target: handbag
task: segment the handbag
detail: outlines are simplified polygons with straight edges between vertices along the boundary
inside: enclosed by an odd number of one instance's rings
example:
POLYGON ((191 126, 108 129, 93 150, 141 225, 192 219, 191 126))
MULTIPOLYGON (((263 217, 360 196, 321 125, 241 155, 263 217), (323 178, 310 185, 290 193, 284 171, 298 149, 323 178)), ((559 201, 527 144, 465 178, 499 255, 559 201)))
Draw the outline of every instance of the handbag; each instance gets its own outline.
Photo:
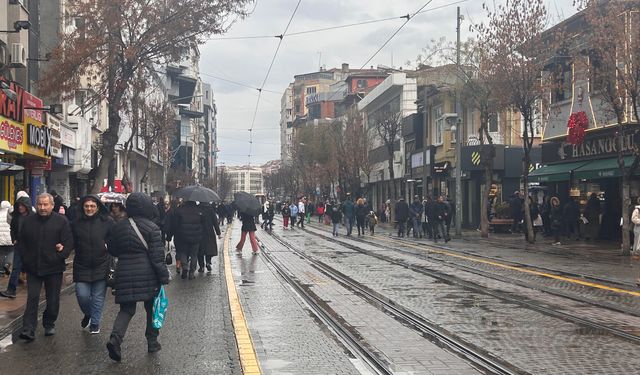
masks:
POLYGON ((106 278, 107 287, 109 287, 113 289, 115 286, 115 273, 116 263, 115 258, 111 257, 110 258, 107 271, 106 278))
POLYGON ((538 215, 533 222, 533 226, 534 226, 538 227, 543 225, 543 221, 541 215, 538 215))
POLYGON ((165 262, 167 265, 171 265, 173 262, 173 258, 171 252, 170 244, 168 242, 167 245, 167 253, 165 257, 165 262))
POLYGON ((152 324, 155 329, 160 329, 163 325, 165 318, 168 305, 168 300, 165 294, 164 288, 165 287, 161 286, 159 291, 154 300, 152 314, 152 324))

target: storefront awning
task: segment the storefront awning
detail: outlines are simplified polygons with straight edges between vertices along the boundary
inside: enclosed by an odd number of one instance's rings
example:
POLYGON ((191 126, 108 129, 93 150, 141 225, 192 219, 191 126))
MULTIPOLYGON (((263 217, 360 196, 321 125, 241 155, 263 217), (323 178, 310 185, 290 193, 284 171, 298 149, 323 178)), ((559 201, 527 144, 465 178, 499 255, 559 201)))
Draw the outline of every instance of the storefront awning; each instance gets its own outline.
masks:
MULTIPOLYGON (((574 171, 574 175, 576 179, 596 179, 617 177, 621 177, 617 156, 616 158, 612 158, 596 160, 591 161, 582 166, 574 171)), ((625 166, 631 166, 634 160, 634 156, 626 156, 624 159, 625 166)))
POLYGON ((576 162, 550 165, 539 168, 530 173, 528 180, 530 182, 554 182, 569 181, 571 177, 571 173, 589 162, 582 161, 580 162, 576 162))

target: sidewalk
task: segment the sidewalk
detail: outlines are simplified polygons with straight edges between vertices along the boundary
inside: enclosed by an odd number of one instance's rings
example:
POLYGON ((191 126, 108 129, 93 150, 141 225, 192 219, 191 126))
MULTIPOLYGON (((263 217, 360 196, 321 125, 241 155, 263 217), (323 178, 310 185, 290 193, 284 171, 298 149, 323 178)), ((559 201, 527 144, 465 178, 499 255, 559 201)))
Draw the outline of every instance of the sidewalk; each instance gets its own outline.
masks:
MULTIPOLYGON (((622 285, 626 288, 636 288, 635 281, 640 271, 640 263, 629 256, 622 256, 619 244, 610 242, 588 242, 563 239, 562 245, 556 246, 552 245, 552 238, 546 238, 539 234, 535 244, 528 244, 522 234, 514 234, 490 233, 488 238, 481 238, 480 233, 474 230, 463 230, 462 238, 455 238, 452 231, 452 240, 445 244, 442 240, 435 244, 432 240, 424 239, 404 238, 438 248, 491 259, 501 262, 558 273, 563 275, 597 281, 605 283, 622 285)), ((395 237, 397 232, 392 224, 382 223, 376 226, 376 236, 395 237)), ((317 217, 311 220, 311 225, 318 227, 317 217)), ((357 228, 354 227, 352 235, 357 237, 357 228)), ((345 233, 345 229, 342 225, 339 233, 345 233)), ((321 225, 324 229, 329 230, 329 226, 321 225)))
MULTIPOLYGON (((16 293, 16 298, 13 299, 0 296, 0 340, 21 327, 22 322, 21 320, 26 303, 27 291, 26 283, 19 283, 16 293)), ((67 269, 64 273, 61 293, 66 293, 72 290, 68 288, 73 284, 72 268, 73 260, 71 256, 67 261, 67 269)), ((0 277, 0 290, 5 291, 9 280, 9 276, 0 277)), ((44 297, 44 287, 41 294, 41 308, 43 307, 44 297)), ((40 314, 37 316, 40 318, 40 314)))

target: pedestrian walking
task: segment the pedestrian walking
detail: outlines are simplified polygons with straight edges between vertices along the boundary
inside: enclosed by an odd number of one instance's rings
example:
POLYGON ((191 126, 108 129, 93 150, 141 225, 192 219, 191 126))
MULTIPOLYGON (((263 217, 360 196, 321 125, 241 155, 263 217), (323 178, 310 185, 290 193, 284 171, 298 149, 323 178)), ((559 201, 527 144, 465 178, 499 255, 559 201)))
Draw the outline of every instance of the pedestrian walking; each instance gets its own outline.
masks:
POLYGON ((404 197, 400 197, 395 207, 395 220, 398 226, 398 237, 405 237, 405 226, 409 218, 409 206, 405 201, 404 197))
POLYGON ((580 213, 579 205, 574 198, 570 198, 565 205, 563 209, 563 215, 565 223, 565 233, 568 238, 575 236, 576 241, 580 239, 579 225, 580 213))
POLYGON ((325 205, 323 202, 319 202, 316 207, 316 212, 318 216, 318 223, 322 223, 324 218, 325 210, 325 205))
POLYGON ((437 239, 437 233, 435 230, 437 217, 436 208, 437 202, 437 198, 435 201, 433 197, 428 197, 425 206, 425 215, 427 222, 427 231, 429 239, 437 239))
POLYGON ((146 313, 146 325, 145 334, 148 352, 153 353, 160 350, 161 346, 158 340, 159 330, 153 327, 153 302, 159 291, 161 285, 169 284, 169 273, 165 263, 164 248, 160 229, 153 221, 153 205, 150 197, 142 193, 131 193, 126 201, 127 211, 130 220, 121 221, 115 224, 107 238, 108 251, 113 256, 118 258, 115 275, 115 303, 121 306, 116 317, 107 346, 110 358, 115 361, 120 361, 122 357, 121 348, 129 323, 135 314, 137 302, 143 302, 146 313))
POLYGON ((550 196, 544 195, 543 202, 540 208, 540 214, 542 219, 543 225, 543 232, 544 236, 549 236, 552 234, 551 229, 550 213, 551 209, 550 196))
POLYGON ((285 202, 282 207, 281 212, 283 219, 283 229, 285 229, 286 230, 289 225, 289 220, 291 215, 291 211, 290 206, 288 201, 285 201, 285 202))
MULTIPOLYGON (((4 220, 0 220, 0 273, 10 275, 13 261, 13 244, 11 236, 11 230, 10 223, 4 220)), ((11 208, 11 203, 7 201, 2 201, 0 204, 0 218, 7 217, 9 209, 11 208)))
POLYGON ((198 272, 203 273, 206 265, 207 273, 212 273, 212 258, 218 255, 217 240, 215 239, 222 239, 219 223, 213 205, 209 203, 201 203, 199 206, 202 212, 203 235, 200 244, 198 258, 198 272))
POLYGON ((355 206, 351 198, 351 194, 347 192, 347 200, 343 203, 342 208, 344 216, 346 229, 346 235, 351 236, 353 227, 355 220, 355 206))
POLYGON ((219 220, 219 224, 220 226, 224 226, 224 224, 226 217, 226 211, 224 202, 220 202, 222 203, 217 204, 215 210, 219 220))
POLYGON ((421 218, 423 215, 423 204, 421 203, 418 195, 415 195, 412 203, 410 207, 410 217, 413 228, 413 234, 414 238, 422 238, 423 234, 421 226, 421 218))
POLYGON ((304 226, 306 215, 306 200, 304 197, 299 200, 298 205, 298 215, 299 219, 297 225, 297 226, 303 228, 304 230, 304 226))
POLYGON ((521 196, 519 191, 515 191, 512 197, 509 202, 510 206, 511 217, 513 221, 512 223, 511 232, 514 233, 520 232, 521 228, 521 224, 523 220, 523 205, 521 196))
POLYGON ((22 252, 22 267, 27 274, 27 301, 23 319, 23 326, 19 337, 27 341, 34 341, 37 322, 38 308, 41 290, 44 283, 47 306, 43 314, 42 322, 46 336, 51 336, 55 334, 55 324, 59 310, 60 294, 66 259, 70 254, 74 246, 72 233, 68 220, 60 214, 53 212, 54 204, 54 197, 46 192, 37 197, 37 215, 29 215, 25 217, 17 244, 22 252))
POLYGON ((116 203, 111 203, 110 211, 110 215, 112 218, 116 223, 123 220, 127 218, 127 213, 125 208, 123 204, 115 202, 116 203))
POLYGON ((335 238, 339 235, 339 227, 343 217, 342 210, 338 203, 332 202, 331 205, 330 213, 332 225, 332 233, 335 238))
POLYGON ((427 213, 427 207, 428 199, 424 199, 422 202, 423 212, 420 219, 421 223, 421 232, 423 237, 426 238, 428 237, 431 238, 431 234, 429 229, 429 223, 427 213))
POLYGON ((368 226, 369 226, 370 235, 373 236, 375 231, 375 226, 377 225, 378 221, 378 219, 374 211, 370 211, 367 217, 368 226))
POLYGON ((72 230, 75 248, 75 252, 73 264, 73 275, 78 303, 84 315, 80 323, 83 329, 89 327, 90 334, 99 334, 101 319, 107 286, 106 276, 109 269, 111 258, 106 249, 106 240, 115 222, 109 217, 107 208, 101 203, 98 197, 92 196, 86 196, 79 202, 79 207, 82 211, 72 224, 72 230))
POLYGON ((315 205, 312 203, 314 202, 308 202, 305 207, 307 224, 310 224, 311 218, 315 210, 315 205))
POLYGON ((356 216, 356 220, 358 232, 358 237, 365 235, 365 223, 368 212, 363 198, 359 198, 356 202, 355 212, 356 216))
POLYGON ((10 219, 10 234, 12 243, 14 247, 12 268, 6 291, 0 291, 0 296, 11 298, 16 298, 16 292, 22 270, 22 253, 21 246, 18 246, 18 241, 20 241, 20 235, 25 220, 28 216, 33 214, 30 197, 25 193, 21 196, 19 191, 18 195, 20 195, 17 199, 13 207, 13 214, 10 209, 7 214, 10 219))
POLYGON ((290 215, 290 220, 291 218, 290 224, 290 228, 293 229, 295 228, 296 222, 298 215, 298 205, 293 202, 292 202, 289 207, 290 215))
POLYGON ((434 205, 434 225, 433 230, 434 242, 437 243, 439 236, 444 239, 446 244, 450 239, 449 234, 446 229, 445 224, 447 219, 448 211, 447 207, 444 202, 444 198, 440 195, 434 205))
POLYGON ((174 212, 171 221, 171 231, 169 234, 170 238, 174 238, 177 256, 180 256, 181 270, 181 279, 194 279, 197 266, 197 260, 201 243, 203 236, 203 215, 201 209, 192 201, 187 201, 174 212))
MULTIPOLYGON (((538 232, 542 226, 542 219, 540 216, 540 211, 538 203, 533 200, 531 196, 529 196, 529 214, 532 222, 533 234, 533 241, 535 241, 538 232)), ((528 235, 528 231, 525 229, 525 241, 529 241, 528 235)))
POLYGON ((253 216, 242 212, 240 214, 240 219, 242 222, 241 232, 242 230, 241 238, 239 242, 236 246, 236 251, 241 253, 247 236, 248 234, 251 243, 252 251, 254 255, 259 253, 259 245, 255 233, 257 229, 253 216))
POLYGON ((560 200, 556 197, 552 197, 550 200, 550 204, 551 206, 549 216, 550 223, 550 227, 554 240, 553 245, 561 245, 560 238, 560 234, 562 230, 563 222, 563 215, 562 210, 560 206, 560 200))
POLYGON ((592 193, 586 205, 584 213, 584 220, 586 221, 585 228, 585 240, 597 240, 599 236, 600 226, 602 211, 600 201, 596 193, 592 193))

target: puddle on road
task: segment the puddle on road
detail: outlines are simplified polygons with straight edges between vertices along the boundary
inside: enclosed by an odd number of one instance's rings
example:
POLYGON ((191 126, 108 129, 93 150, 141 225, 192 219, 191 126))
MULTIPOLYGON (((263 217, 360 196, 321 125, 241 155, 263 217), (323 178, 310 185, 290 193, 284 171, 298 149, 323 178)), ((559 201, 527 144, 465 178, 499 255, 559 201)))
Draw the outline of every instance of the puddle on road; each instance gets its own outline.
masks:
POLYGON ((10 334, 0 341, 0 353, 5 352, 8 347, 13 344, 12 341, 12 335, 10 334))

